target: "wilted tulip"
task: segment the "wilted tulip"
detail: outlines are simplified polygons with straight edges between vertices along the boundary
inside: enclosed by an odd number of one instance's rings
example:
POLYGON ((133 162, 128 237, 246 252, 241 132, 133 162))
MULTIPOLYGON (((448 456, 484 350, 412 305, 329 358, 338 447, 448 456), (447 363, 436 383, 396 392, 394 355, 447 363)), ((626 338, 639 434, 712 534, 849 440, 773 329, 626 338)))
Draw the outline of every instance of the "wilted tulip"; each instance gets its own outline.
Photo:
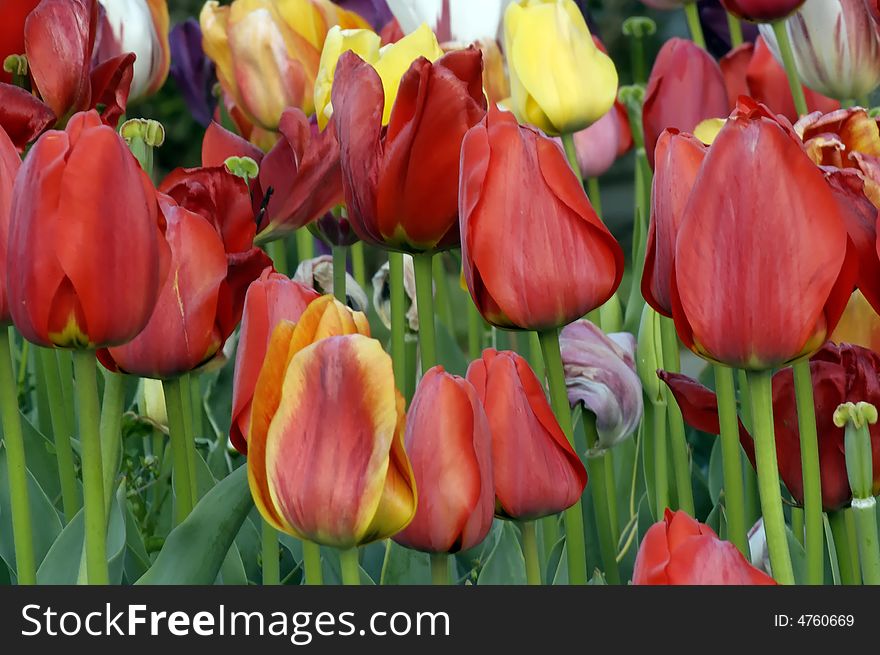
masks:
POLYGON ((15 85, 0 83, 0 124, 20 150, 50 125, 63 126, 68 118, 76 112, 100 107, 101 120, 114 127, 125 110, 132 78, 134 54, 126 53, 104 59, 95 50, 99 11, 97 0, 43 0, 27 17, 24 24, 24 46, 33 94, 15 85))
POLYGON ((672 512, 667 508, 663 520, 650 527, 642 540, 636 559, 633 577, 633 585, 775 585, 774 580, 750 564, 732 543, 720 540, 710 527, 698 522, 683 511, 672 512))
POLYGON ((346 28, 367 27, 366 22, 356 14, 343 10, 327 0, 304 0, 300 2, 277 3, 269 0, 235 0, 230 6, 222 6, 215 0, 209 0, 202 9, 200 17, 205 52, 216 64, 218 77, 224 90, 248 119, 266 130, 276 130, 283 111, 290 107, 300 108, 307 115, 314 113, 314 87, 322 47, 329 29, 336 24, 346 28))
POLYGON ((274 331, 254 394, 248 458, 249 482, 256 506, 266 521, 278 529, 298 537, 324 545, 349 548, 392 536, 405 527, 415 515, 418 500, 412 468, 404 449, 405 410, 403 398, 395 387, 391 360, 377 341, 361 335, 333 336, 314 342, 298 341, 297 330, 283 321, 274 331))
POLYGON ((655 148, 660 135, 664 129, 672 128, 691 133, 698 124, 705 119, 726 117, 730 110, 724 79, 718 64, 707 52, 689 40, 674 38, 665 42, 656 59, 650 75, 642 116, 646 151, 650 165, 654 165, 655 148))
POLYGON ((182 95, 193 118, 201 125, 206 128, 211 124, 217 100, 214 94, 214 87, 217 81, 214 63, 205 55, 202 45, 202 35, 198 20, 190 18, 171 29, 169 36, 171 59, 170 73, 182 95))
POLYGON ((230 429, 230 439, 234 447, 243 454, 247 454, 247 439, 251 417, 251 405, 254 391, 274 327, 283 320, 297 323, 309 304, 319 296, 315 291, 267 268, 248 288, 244 304, 241 327, 235 361, 232 400, 232 417, 230 429))
POLYGON ((349 51, 343 54, 337 66, 332 97, 341 155, 344 188, 350 223, 361 240, 387 248, 416 252, 422 252, 453 247, 459 243, 458 216, 459 158, 464 133, 484 116, 487 103, 482 91, 480 52, 473 48, 449 53, 433 63, 422 57, 409 64, 415 54, 406 49, 417 31, 384 50, 375 67, 349 51))
MULTIPOLYGON (((298 265, 292 279, 310 288, 314 289, 321 294, 330 294, 334 293, 333 270, 333 258, 329 255, 321 255, 321 256, 302 261, 298 265)), ((362 312, 367 310, 368 300, 365 292, 351 275, 345 272, 347 304, 356 311, 362 312)))
MULTIPOLYGON (((880 23, 871 16, 867 0, 807 0, 794 16, 790 17, 785 24, 791 43, 798 75, 805 85, 818 92, 842 100, 858 99, 868 96, 880 83, 880 23)), ((772 26, 762 25, 759 30, 780 63, 782 59, 772 26)))
POLYGON ((102 59, 133 51, 136 55, 130 97, 133 101, 155 94, 166 80, 170 67, 169 18, 167 0, 99 0, 104 9, 103 17, 110 29, 109 33, 102 31, 99 46, 100 55, 102 59))
MULTIPOLYGON (((843 211, 821 171, 812 163, 787 121, 781 122, 765 107, 744 98, 708 150, 682 214, 675 238, 670 285, 672 313, 683 343, 702 357, 741 368, 760 370, 782 365, 815 351, 833 330, 855 284, 857 260, 850 248, 843 211), (760 161, 762 166, 742 166, 744 160, 760 161), (767 166, 777 173, 772 176, 766 175, 767 166)), ((654 282, 661 287, 668 281, 654 282)))
POLYGON ((459 196, 464 277, 476 306, 485 319, 497 327, 542 330, 565 325, 604 303, 617 290, 623 271, 623 251, 596 214, 558 144, 529 128, 518 125, 513 115, 493 109, 485 119, 466 134, 461 151, 462 180, 459 196))
POLYGON ((393 538, 406 547, 434 553, 450 553, 471 548, 483 541, 492 526, 495 504, 492 470, 492 438, 486 414, 473 386, 466 380, 448 373, 438 366, 427 371, 419 383, 408 412, 405 441, 406 451, 411 461, 419 494, 418 506, 415 517, 408 527, 393 538))
MULTIPOLYGON (((390 272, 390 265, 386 261, 372 277, 371 284, 373 291, 373 305, 379 318, 387 329, 391 329, 390 272)), ((408 307, 405 315, 409 331, 418 332, 419 322, 413 261, 409 255, 403 255, 403 276, 405 296, 408 307)))
POLYGON ((486 349, 479 360, 472 361, 467 372, 467 380, 473 385, 485 408, 492 436, 492 454, 497 516, 504 518, 527 520, 561 512, 579 500, 587 482, 587 473, 577 454, 572 450, 549 405, 543 388, 526 361, 515 352, 486 349))
POLYGON ((6 288, 7 264, 7 243, 9 234, 10 212, 13 199, 13 187, 17 173, 21 165, 21 161, 12 142, 0 127, 0 329, 4 329, 11 322, 11 318, 6 288))
POLYGON ((612 108, 617 96, 618 76, 613 61, 596 46, 582 14, 573 0, 519 0, 507 6, 504 19, 504 44, 509 66, 511 89, 511 107, 519 119, 553 135, 574 133, 596 122, 612 108))
POLYGON ((755 22, 771 22, 779 20, 791 14, 804 4, 805 0, 721 0, 722 6, 736 17, 755 22))
POLYGON ((637 372, 634 358, 636 345, 634 336, 626 332, 606 334, 586 319, 581 319, 563 328, 560 334, 560 345, 569 400, 572 407, 582 402, 584 407, 595 415, 598 438, 597 448, 606 449, 612 447, 632 434, 639 424, 643 411, 642 386, 637 372))
POLYGON ((9 304, 14 324, 26 339, 44 346, 95 348, 124 344, 144 329, 153 311, 163 281, 160 276, 160 248, 165 243, 158 227, 158 210, 154 187, 127 147, 113 129, 103 124, 97 111, 73 115, 64 131, 48 131, 32 147, 16 178, 11 209, 6 271, 9 304))

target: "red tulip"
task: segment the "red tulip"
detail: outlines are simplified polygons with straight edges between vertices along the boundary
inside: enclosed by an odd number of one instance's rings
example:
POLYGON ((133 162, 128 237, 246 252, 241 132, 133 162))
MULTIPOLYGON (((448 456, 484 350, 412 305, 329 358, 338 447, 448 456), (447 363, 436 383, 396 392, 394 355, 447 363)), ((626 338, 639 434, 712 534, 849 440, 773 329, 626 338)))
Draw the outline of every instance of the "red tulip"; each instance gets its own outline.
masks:
POLYGON ((381 79, 375 69, 349 50, 340 57, 333 84, 332 101, 340 146, 345 196, 352 227, 362 240, 388 248, 420 252, 453 247, 459 244, 458 218, 459 158, 464 134, 485 116, 486 102, 482 89, 481 53, 478 49, 452 51, 432 64, 425 58, 417 59, 401 79, 388 126, 383 130, 384 93, 381 79))
POLYGON ((482 316, 498 327, 540 330, 566 325, 604 303, 617 289, 623 273, 623 253, 618 243, 598 218, 559 145, 530 128, 518 125, 512 114, 492 109, 485 119, 467 133, 462 146, 460 203, 463 268, 469 290, 482 316))
MULTIPOLYGON (((796 121, 799 117, 793 101, 784 68, 778 63, 762 38, 759 36, 755 44, 747 43, 740 46, 723 57, 720 62, 731 106, 735 106, 740 95, 747 95, 767 106, 776 113, 786 116, 789 120, 796 121)), ((824 96, 803 86, 808 108, 812 111, 817 110, 828 112, 840 107, 839 101, 824 96)))
POLYGON ((805 0, 721 0, 722 4, 728 12, 739 18, 755 22, 771 22, 779 20, 791 14, 804 4, 805 0))
POLYGON ((467 380, 472 383, 484 405, 491 429, 493 470, 497 515, 504 518, 527 520, 561 512, 574 504, 581 497, 587 481, 587 473, 577 454, 573 451, 554 416, 541 385, 526 361, 515 352, 486 349, 480 359, 471 362, 467 372, 467 380))
MULTIPOLYGON (((4 18, 0 25, 0 64, 10 55, 19 55, 25 53, 24 32, 24 24, 29 13, 39 4, 41 0, 0 0, 0 14, 4 18)), ((12 76, 3 70, 1 64, 0 67, 0 82, 8 83, 12 81, 12 76)))
MULTIPOLYGON (((761 370, 784 364, 816 350, 834 329, 855 284, 856 262, 839 201, 819 170, 811 161, 787 121, 775 117, 763 106, 744 98, 708 151, 680 219, 672 262, 662 264, 672 271, 669 281, 673 316, 681 340, 698 355, 733 366, 761 370)), ((660 288, 668 281, 655 281, 660 288)))
POLYGON ((683 511, 672 512, 667 508, 663 520, 653 525, 645 534, 637 555, 633 575, 633 585, 775 585, 773 579, 750 564, 732 543, 720 540, 710 527, 698 522, 683 511))
POLYGON ((57 122, 61 126, 74 112, 101 107, 101 120, 114 127, 125 110, 133 74, 134 53, 125 53, 93 64, 93 54, 98 26, 98 0, 43 0, 27 17, 24 26, 24 47, 33 87, 41 102, 22 88, 0 82, 0 122, 20 149, 50 124, 57 122))
MULTIPOLYGON (((876 404, 880 402, 880 355, 863 347, 847 344, 836 345, 828 342, 811 358, 810 367, 816 406, 817 430, 819 439, 820 472, 823 506, 827 512, 847 506, 852 496, 847 474, 844 450, 844 429, 835 426, 832 419, 835 410, 841 403, 864 401, 876 404)), ((797 503, 803 504, 803 486, 797 413, 792 369, 786 368, 774 374, 772 382, 775 438, 780 477, 797 503)), ((661 372, 661 377, 673 392, 687 422, 698 430, 712 434, 718 434, 717 401, 714 393, 686 376, 661 372)), ((880 425, 869 425, 873 447, 874 493, 880 493, 880 425)), ((754 463, 754 453, 751 437, 740 423, 741 442, 747 455, 754 463)))
POLYGON ((9 234, 10 213, 13 197, 13 185, 18 171, 21 165, 21 161, 12 142, 4 131, 0 127, 0 329, 4 329, 7 324, 11 323, 11 317, 5 282, 7 263, 7 242, 9 234))
POLYGON ((151 316, 163 281, 160 275, 160 248, 165 244, 157 226, 158 212, 155 190, 122 139, 109 127, 103 125, 96 111, 73 115, 65 131, 49 131, 34 144, 17 176, 13 196, 6 267, 9 301, 14 324, 27 339, 44 346, 95 348, 124 344, 141 332, 151 316))
POLYGON ((419 496, 415 519, 393 539, 407 547, 429 552, 448 553, 471 548, 481 543, 491 529, 495 508, 492 469, 492 439, 486 414, 473 386, 466 380, 445 372, 442 367, 436 366, 428 371, 419 383, 408 412, 405 440, 406 450, 412 465, 419 496))
POLYGON ((664 44, 657 57, 650 76, 643 109, 643 123, 646 153, 653 168, 655 146, 662 131, 667 128, 674 128, 691 133, 697 125, 705 119, 727 117, 730 109, 724 79, 717 63, 707 52, 689 40, 674 38, 664 44))
POLYGON ((259 279, 253 282, 247 290, 235 363, 232 402, 232 421, 230 429, 230 439, 234 447, 243 454, 247 454, 247 437, 251 416, 251 403, 258 376, 264 360, 273 328, 283 319, 296 323, 310 302, 319 297, 317 292, 270 269, 265 269, 259 279))

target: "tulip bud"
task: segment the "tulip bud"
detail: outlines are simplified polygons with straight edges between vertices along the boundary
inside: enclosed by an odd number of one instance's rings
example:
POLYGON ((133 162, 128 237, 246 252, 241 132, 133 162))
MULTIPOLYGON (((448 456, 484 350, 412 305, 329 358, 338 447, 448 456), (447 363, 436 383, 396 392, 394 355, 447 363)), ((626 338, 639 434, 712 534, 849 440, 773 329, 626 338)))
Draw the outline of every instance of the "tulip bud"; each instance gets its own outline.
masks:
POLYGON ((560 512, 577 502, 587 482, 587 473, 577 454, 572 450, 551 409, 543 388, 526 361, 515 352, 486 349, 480 359, 471 362, 467 372, 467 380, 472 383, 485 408, 492 434, 492 454, 497 516, 518 520, 528 520, 560 512))
POLYGON ((613 61, 596 46, 581 12, 572 0, 520 0, 509 5, 504 16, 505 45, 511 80, 511 106, 519 119, 553 135, 574 133, 596 122, 612 108, 617 93, 618 77, 613 61))
POLYGON ((168 419, 163 387, 162 381, 148 378, 143 378, 141 382, 143 395, 143 406, 142 410, 145 416, 157 425, 167 429, 168 425, 168 419))
POLYGON ((486 414, 473 386, 466 380, 445 372, 441 366, 428 370, 419 383, 408 412, 405 442, 407 453, 412 463, 419 499, 415 517, 410 525, 393 539, 407 547, 429 552, 448 553, 470 549, 483 541, 491 527, 494 514, 494 492, 492 472, 492 439, 486 414))
POLYGON ((625 332, 607 335, 586 319, 581 319, 563 328, 560 335, 560 345, 570 403, 573 407, 580 403, 595 415, 599 449, 604 450, 612 447, 632 434, 639 424, 643 411, 642 386, 637 373, 634 357, 636 344, 633 336, 625 332))
MULTIPOLYGON (((333 294, 333 258, 328 255, 324 255, 300 262, 292 279, 322 294, 333 294)), ((365 292, 351 275, 345 272, 347 304, 352 307, 355 311, 362 312, 366 311, 368 307, 368 300, 365 292)))
POLYGON ((657 371, 663 368, 662 355, 661 322, 661 315, 646 304, 643 308, 639 327, 638 342, 636 353, 637 371, 649 402, 656 406, 664 403, 661 380, 657 377, 657 371))

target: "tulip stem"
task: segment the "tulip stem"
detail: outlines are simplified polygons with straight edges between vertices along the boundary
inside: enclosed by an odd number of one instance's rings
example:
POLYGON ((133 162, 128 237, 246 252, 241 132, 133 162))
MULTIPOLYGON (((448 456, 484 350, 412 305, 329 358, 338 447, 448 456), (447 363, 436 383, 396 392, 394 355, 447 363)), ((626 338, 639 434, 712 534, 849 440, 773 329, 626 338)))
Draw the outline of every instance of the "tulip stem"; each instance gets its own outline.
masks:
POLYGON ((173 480, 175 503, 175 525, 182 523, 193 509, 188 454, 182 402, 180 378, 176 378, 162 381, 166 406, 173 461, 173 480))
POLYGON ((76 421, 73 376, 72 356, 71 351, 63 349, 56 349, 55 353, 58 367, 62 393, 67 416, 66 421, 70 434, 72 435, 76 421))
POLYGON ((262 525, 261 543, 262 549, 262 584, 266 586, 280 585, 280 574, 279 541, 278 533, 272 525, 263 520, 262 525))
MULTIPOLYGON (((674 397, 668 390, 664 389, 667 402, 667 415, 670 431, 670 442, 678 503, 678 507, 692 516, 695 516, 695 505, 692 488, 688 445, 681 411, 674 397)), ((660 320, 663 357, 663 363, 666 370, 677 373, 680 369, 680 363, 679 344, 674 325, 671 319, 662 316, 660 320)))
POLYGON ((348 586, 356 586, 360 585, 360 570, 357 546, 352 548, 339 551, 339 559, 341 571, 342 584, 348 586))
POLYGON ((314 258, 314 240, 313 236, 306 226, 295 231, 296 246, 297 250, 298 263, 314 258))
POLYGON ((198 474, 197 461, 198 455, 196 449, 195 436, 193 430, 193 419, 191 385, 191 377, 189 373, 185 373, 179 379, 181 405, 185 438, 184 442, 186 449, 190 491, 190 509, 194 508, 199 499, 198 488, 198 474))
POLYGON ((2 414, 3 440, 5 446, 13 531, 13 536, 18 585, 32 585, 36 583, 36 566, 33 545, 32 523, 29 500, 28 481, 23 434, 13 367, 10 331, 5 327, 0 327, 0 410, 2 414))
POLYGON ((692 39, 696 45, 705 50, 706 46, 705 39, 700 21, 699 14, 696 1, 689 1, 684 7, 687 22, 692 39))
POLYGON ((876 503, 875 497, 871 496, 866 498, 852 498, 852 512, 855 519, 858 541, 858 551, 863 583, 867 585, 880 585, 880 542, 878 542, 878 529, 876 503))
POLYGON ((799 116, 803 116, 809 113, 804 90, 800 80, 786 24, 786 20, 784 19, 772 23, 773 28, 777 41, 791 91, 792 96, 796 110, 799 116))
POLYGON ((442 253, 438 253, 433 259, 432 264, 433 278, 436 291, 436 297, 437 311, 439 315, 440 321, 447 329, 450 335, 454 335, 455 329, 453 314, 450 298, 450 290, 448 277, 442 253))
POLYGON ((540 383, 544 386, 546 377, 545 368, 541 351, 541 347, 540 340, 535 332, 528 333, 529 345, 529 355, 528 360, 534 372, 540 383))
POLYGON ((795 584, 794 575, 787 540, 786 529, 781 497, 773 418, 771 375, 769 371, 747 371, 748 384, 752 407, 753 433, 760 500, 773 575, 780 584, 795 584))
MULTIPOLYGON (((538 333, 542 349, 545 367, 549 383, 551 404, 559 424, 571 445, 574 446, 574 442, 571 413, 567 392, 557 330, 551 329, 538 333)), ((586 554, 584 541, 583 518, 580 499, 574 505, 566 510, 564 514, 569 580, 570 584, 582 585, 587 583, 586 554)))
POLYGON ((654 464, 655 508, 655 520, 663 520, 664 512, 669 506, 669 488, 666 420, 667 406, 664 401, 653 405, 653 442, 654 464))
POLYGON ((367 286, 366 265, 365 261, 364 242, 358 241, 350 246, 350 250, 352 261, 352 267, 355 280, 361 288, 366 290, 367 286))
POLYGON ((346 277, 347 255, 347 247, 335 245, 332 248, 333 272, 333 293, 336 299, 343 304, 347 304, 346 277))
POLYGON ((393 369, 396 386, 402 393, 406 393, 406 364, 405 360, 406 350, 406 297, 404 283, 404 265, 403 254, 399 252, 389 251, 389 276, 391 315, 391 348, 393 369))
POLYGON ((606 474, 606 462, 609 452, 599 446, 595 423, 595 417, 592 413, 584 411, 583 417, 587 448, 587 459, 586 463, 591 481, 591 489, 603 568, 606 580, 610 584, 616 585, 621 583, 617 560, 617 544, 618 540, 612 525, 612 519, 606 474))
POLYGON ((108 566, 106 556, 106 527, 100 431, 99 404, 97 385, 97 368, 94 350, 75 350, 73 356, 76 383, 75 387, 79 411, 79 420, 84 502, 85 555, 87 570, 87 579, 89 584, 105 585, 109 583, 108 566))
POLYGON ((430 557, 431 564, 432 584, 436 586, 445 586, 449 584, 449 556, 445 553, 432 553, 430 557))
POLYGON ((743 36, 742 26, 739 19, 731 13, 727 12, 727 19, 731 44, 731 49, 734 49, 743 44, 744 41, 743 36))
POLYGON ((805 531, 805 542, 807 569, 806 584, 821 585, 824 581, 824 538, 823 513, 819 452, 813 390, 809 360, 803 360, 793 365, 793 372, 798 418, 804 497, 805 531))
POLYGON ((720 364, 713 365, 717 398, 723 467, 724 498, 727 521, 727 537, 745 556, 749 556, 745 507, 742 464, 733 370, 720 364))
POLYGON ((524 521, 520 523, 522 535, 522 540, 523 552, 525 563, 526 577, 528 585, 540 585, 542 584, 540 559, 538 549, 535 521, 524 521))
POLYGON ((569 164, 577 178, 580 182, 582 187, 584 182, 578 162, 576 148, 573 135, 571 134, 562 134, 561 138, 569 164))
POLYGON ((68 420, 69 416, 65 402, 73 400, 64 397, 60 377, 59 363, 54 350, 46 348, 37 348, 45 377, 52 426, 53 438, 57 458, 62 497, 62 503, 66 522, 70 522, 81 507, 81 503, 76 474, 73 452, 71 444, 72 428, 68 420))
POLYGON ((850 538, 847 522, 847 510, 842 509, 828 513, 828 517, 838 561, 841 585, 860 585, 860 572, 858 566, 858 554, 857 545, 850 538))
POLYGON ((466 300, 468 307, 468 354, 471 361, 479 358, 482 352, 484 327, 482 318, 480 314, 469 295, 466 300))
POLYGON ((601 218, 602 214, 602 208, 601 191, 599 179, 595 177, 589 177, 587 183, 588 197, 597 215, 601 218))
POLYGON ((421 363, 421 370, 422 376, 437 363, 434 308, 433 287, 433 271, 432 266, 433 252, 413 255, 414 268, 416 284, 417 307, 419 318, 419 340, 421 363))
POLYGON ((267 253, 272 260, 275 270, 284 275, 288 275, 289 268, 286 247, 283 239, 276 239, 265 245, 267 253))
POLYGON ((320 546, 313 542, 302 540, 303 561, 303 565, 305 577, 305 584, 310 586, 323 584, 323 577, 321 561, 320 546))
POLYGON ((105 518, 109 519, 110 508, 115 494, 115 484, 120 465, 120 457, 122 446, 122 436, 121 432, 124 403, 124 378, 122 374, 105 371, 104 393, 100 421, 100 434, 102 457, 104 500, 105 518))

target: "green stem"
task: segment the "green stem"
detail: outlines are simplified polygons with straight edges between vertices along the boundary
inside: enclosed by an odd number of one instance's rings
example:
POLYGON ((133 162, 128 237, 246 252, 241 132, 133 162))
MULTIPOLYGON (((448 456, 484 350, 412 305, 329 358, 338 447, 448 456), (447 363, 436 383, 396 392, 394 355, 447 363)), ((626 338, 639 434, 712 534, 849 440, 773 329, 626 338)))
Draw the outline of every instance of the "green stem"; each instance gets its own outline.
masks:
POLYGON ((482 352, 483 332, 484 330, 482 317, 470 297, 469 295, 467 299, 468 313, 468 354, 470 360, 475 360, 479 358, 482 352))
POLYGON ((604 461, 606 496, 608 502, 609 520, 613 542, 616 545, 619 541, 620 536, 619 517, 617 502, 617 493, 614 463, 614 452, 611 448, 605 451, 604 461))
POLYGON ((332 248, 333 272, 333 293, 336 299, 343 304, 347 304, 346 279, 347 253, 347 247, 334 245, 332 248))
POLYGON ((559 539, 559 534, 558 515, 554 514, 540 518, 541 524, 543 547, 543 561, 545 564, 549 561, 552 550, 559 539))
POLYGON ((363 289, 367 289, 367 281, 365 257, 364 246, 364 242, 358 241, 350 246, 350 250, 352 261, 353 274, 355 279, 359 286, 363 289))
POLYGON ((633 35, 630 40, 631 50, 631 64, 634 84, 645 84, 647 81, 647 74, 645 56, 644 40, 642 36, 633 35))
POLYGON ((867 585, 880 585, 880 542, 878 542, 878 530, 876 501, 874 497, 854 498, 852 502, 852 510, 855 519, 858 539, 858 547, 863 583, 867 585))
POLYGON ((587 181, 588 196, 591 203, 598 216, 602 217, 602 208, 601 191, 599 179, 595 177, 590 177, 587 181))
POLYGON ((203 436, 204 425, 203 418, 202 394, 198 374, 192 371, 189 376, 190 380, 190 406, 192 411, 193 433, 194 437, 198 438, 203 436))
POLYGON ((847 541, 854 570, 856 579, 856 584, 861 584, 862 580, 862 575, 860 559, 858 549, 858 544, 856 524, 854 513, 850 507, 844 512, 847 541))
POLYGON ((733 370, 721 364, 715 364, 713 368, 717 395, 723 467, 724 494, 727 523, 727 537, 745 556, 749 557, 744 495, 742 464, 733 370))
POLYGON ((772 23, 772 24, 788 80, 794 103, 797 113, 801 116, 808 114, 808 109, 804 91, 797 69, 792 48, 787 29, 785 19, 772 23))
POLYGON ((436 586, 444 586, 449 584, 449 556, 445 553, 432 553, 430 557, 431 565, 432 584, 436 586))
POLYGON ((303 561, 303 565, 305 576, 305 584, 311 586, 323 584, 323 576, 321 562, 320 546, 313 542, 302 540, 303 561))
POLYGON ((314 258, 314 240, 313 236, 306 226, 295 231, 295 234, 297 253, 299 263, 314 258))
POLYGON ((175 526, 184 521, 193 508, 187 446, 186 445, 186 434, 181 396, 181 389, 180 378, 163 380, 163 388, 166 404, 173 461, 173 475, 175 506, 175 526))
POLYGON ((94 351, 78 350, 73 353, 76 384, 76 393, 79 410, 79 418, 84 500, 85 558, 87 569, 88 584, 105 585, 109 583, 108 565, 106 555, 106 527, 101 450, 99 407, 96 360, 94 351))
POLYGON ((791 527, 794 538, 801 546, 805 546, 805 517, 803 507, 791 507, 791 527))
POLYGON ((782 503, 775 441, 772 400, 771 375, 770 371, 748 371, 747 375, 752 407, 753 433, 760 499, 772 569, 775 579, 782 584, 794 584, 794 577, 790 554, 788 547, 782 503))
POLYGON ((63 349, 57 349, 56 354, 62 393, 67 414, 67 418, 66 423, 69 428, 71 434, 73 434, 73 430, 76 423, 76 418, 74 396, 73 373, 72 356, 71 351, 63 349))
POLYGON ((432 266, 432 272, 434 283, 436 290, 436 302, 438 315, 441 322, 447 329, 450 335, 455 335, 455 328, 451 303, 449 281, 444 262, 442 253, 438 253, 433 259, 432 266))
POLYGON ((562 134, 561 138, 568 161, 577 178, 583 187, 583 178, 577 158, 577 154, 574 139, 572 134, 562 134))
POLYGON ((706 44, 700 20, 696 1, 686 3, 684 7, 687 22, 692 39, 695 44, 701 48, 706 49, 706 44))
POLYGON ((181 405, 183 415, 183 422, 185 433, 184 443, 186 447, 190 492, 191 508, 195 507, 199 499, 198 488, 197 459, 198 457, 193 429, 190 374, 186 373, 179 378, 181 405))
MULTIPOLYGON (((570 444, 574 444, 570 405, 568 400, 557 330, 553 329, 538 333, 542 349, 550 390, 551 405, 559 423, 570 444)), ((587 583, 586 556, 581 501, 579 500, 564 512, 569 580, 570 584, 582 585, 587 583)))
POLYGON ((28 486, 28 476, 16 385, 12 362, 12 352, 8 329, 0 326, 0 411, 2 415, 3 438, 7 456, 7 470, 11 508, 15 557, 18 584, 31 585, 36 584, 36 566, 33 545, 33 538, 28 486))
POLYGON ((546 376, 540 341, 537 333, 532 332, 528 333, 529 347, 529 363, 539 381, 544 386, 546 376))
POLYGON ((739 19, 735 16, 727 12, 727 21, 730 35, 731 45, 731 49, 734 49, 743 44, 744 41, 743 36, 742 26, 739 19))
POLYGON ((107 371, 105 375, 104 393, 100 421, 100 434, 102 457, 104 501, 105 517, 109 517, 111 504, 115 494, 115 484, 121 461, 122 441, 122 415, 124 407, 124 375, 107 371))
POLYGON ((36 425, 41 434, 48 434, 52 428, 51 415, 52 411, 47 389, 48 383, 47 377, 48 373, 41 364, 41 359, 38 352, 38 347, 31 348, 29 342, 24 341, 22 346, 18 385, 19 395, 26 392, 26 383, 28 370, 33 370, 34 398, 37 411, 36 416, 36 425))
POLYGON ((807 584, 820 585, 824 583, 824 539, 822 494, 821 487, 819 451, 813 389, 809 361, 803 360, 793 364, 793 371, 798 418, 804 497, 805 529, 805 542, 807 573, 806 578, 807 584))
POLYGON ((54 350, 45 348, 37 348, 46 379, 46 386, 49 403, 53 437, 56 453, 62 497, 62 503, 66 522, 70 522, 81 507, 81 503, 71 442, 73 429, 68 420, 68 413, 65 403, 73 400, 64 398, 61 384, 58 361, 54 350))
POLYGON ((666 421, 667 407, 665 403, 658 403, 653 408, 653 441, 654 463, 655 504, 655 520, 663 520, 664 512, 669 506, 669 483, 668 466, 666 421))
POLYGON ((841 581, 842 585, 859 585, 860 577, 855 564, 858 557, 857 550, 854 559, 847 528, 846 511, 842 509, 828 513, 828 517, 838 561, 841 581))
POLYGON ((421 360, 421 371, 423 375, 437 363, 433 288, 432 253, 421 253, 413 256, 416 285, 417 304, 419 319, 419 341, 421 360))
POLYGON ((406 297, 404 283, 404 264, 402 252, 388 252, 389 264, 390 295, 391 311, 391 351, 394 375, 396 386, 403 394, 406 390, 406 363, 405 359, 406 347, 406 297))
POLYGON ((289 268, 286 248, 284 239, 277 239, 266 244, 266 251, 272 260, 276 271, 284 275, 288 275, 289 268))
POLYGON ((528 585, 540 585, 542 584, 540 559, 538 549, 535 521, 523 521, 521 524, 523 553, 525 561, 526 577, 528 585))
POLYGON ((588 448, 587 465, 591 482, 592 496, 605 578, 609 584, 621 584, 620 575, 617 563, 617 539, 613 531, 606 475, 606 467, 607 451, 594 451, 598 442, 595 425, 595 418, 585 413, 584 418, 584 425, 588 448))
MULTIPOLYGON (((695 516, 695 505, 691 480, 689 452, 682 413, 675 399, 664 385, 664 392, 667 402, 667 411, 670 433, 670 443, 678 503, 678 507, 692 516, 695 516)), ((674 325, 671 319, 661 316, 661 333, 664 367, 669 371, 677 373, 680 369, 680 361, 679 344, 674 325)))
POLYGON ((348 586, 355 586, 360 585, 360 575, 358 553, 357 547, 339 551, 339 558, 341 570, 342 584, 348 586))
POLYGON ((264 520, 262 524, 261 547, 262 545, 262 582, 264 586, 280 585, 280 573, 279 542, 278 533, 275 528, 264 520))

